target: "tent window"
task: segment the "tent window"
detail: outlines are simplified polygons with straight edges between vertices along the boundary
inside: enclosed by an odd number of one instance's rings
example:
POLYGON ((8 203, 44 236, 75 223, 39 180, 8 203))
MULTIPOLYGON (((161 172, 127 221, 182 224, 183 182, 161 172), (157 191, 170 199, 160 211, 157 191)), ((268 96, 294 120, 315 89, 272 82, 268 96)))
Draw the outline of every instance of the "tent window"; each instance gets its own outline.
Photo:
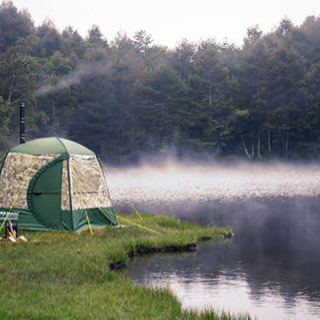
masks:
POLYGON ((55 159, 55 155, 50 156, 38 155, 39 156, 19 153, 9 153, 3 166, 0 179, 0 207, 5 208, 9 208, 13 206, 20 209, 28 209, 26 195, 27 197, 27 189, 32 178, 38 170, 55 159), (26 176, 27 171, 29 174, 26 176))
POLYGON ((112 207, 109 194, 101 169, 99 164, 95 156, 71 156, 69 161, 70 165, 71 179, 72 205, 74 210, 87 208, 102 207, 112 207))

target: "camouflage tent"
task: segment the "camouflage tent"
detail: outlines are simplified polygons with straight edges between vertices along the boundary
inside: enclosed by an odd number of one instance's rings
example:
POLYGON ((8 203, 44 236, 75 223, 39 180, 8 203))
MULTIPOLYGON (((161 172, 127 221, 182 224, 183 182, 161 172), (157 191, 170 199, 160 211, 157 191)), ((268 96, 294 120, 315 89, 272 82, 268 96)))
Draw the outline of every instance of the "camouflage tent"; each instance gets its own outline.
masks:
POLYGON ((53 137, 34 140, 18 146, 10 150, 7 154, 0 171, 0 212, 19 212, 19 227, 27 229, 54 229, 77 230, 90 226, 116 225, 116 223, 107 185, 100 165, 94 153, 81 145, 66 139, 53 137))

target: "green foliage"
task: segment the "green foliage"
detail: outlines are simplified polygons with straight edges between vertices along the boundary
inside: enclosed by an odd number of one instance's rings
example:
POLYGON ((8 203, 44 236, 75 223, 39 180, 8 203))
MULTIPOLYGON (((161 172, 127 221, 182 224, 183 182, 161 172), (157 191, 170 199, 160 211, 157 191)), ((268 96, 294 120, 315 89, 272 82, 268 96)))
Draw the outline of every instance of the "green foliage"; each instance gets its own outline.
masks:
MULTIPOLYGON (((319 113, 320 17, 309 16, 301 26, 296 26, 288 19, 283 19, 275 30, 264 35, 257 25, 249 28, 242 48, 226 43, 221 44, 209 39, 196 44, 184 39, 173 49, 153 44, 152 36, 143 30, 137 31, 132 38, 121 32, 111 41, 107 41, 98 26, 93 25, 85 39, 71 26, 59 33, 52 21, 46 20, 39 27, 34 26, 30 14, 25 10, 19 11, 10 0, 0 4, 0 93, 5 103, 14 104, 23 98, 27 106, 27 139, 51 135, 65 136, 84 144, 112 162, 138 161, 141 157, 152 154, 161 157, 171 155, 179 157, 190 156, 209 159, 234 154, 253 159, 280 157, 285 158, 320 157, 320 122, 319 113)), ((4 115, 1 140, 3 149, 17 143, 17 121, 11 126, 6 124, 13 115, 9 109, 1 108, 9 113, 4 115)))
POLYGON ((10 133, 12 129, 12 121, 14 110, 12 104, 9 102, 5 102, 3 98, 3 97, 0 96, 0 153, 2 158, 3 153, 7 150, 11 143, 10 138, 10 133))
POLYGON ((34 28, 32 20, 30 15, 27 11, 23 10, 19 12, 14 5, 12 1, 4 1, 0 6, 0 53, 5 52, 9 48, 15 44, 19 38, 25 38, 33 32, 34 32, 34 28))

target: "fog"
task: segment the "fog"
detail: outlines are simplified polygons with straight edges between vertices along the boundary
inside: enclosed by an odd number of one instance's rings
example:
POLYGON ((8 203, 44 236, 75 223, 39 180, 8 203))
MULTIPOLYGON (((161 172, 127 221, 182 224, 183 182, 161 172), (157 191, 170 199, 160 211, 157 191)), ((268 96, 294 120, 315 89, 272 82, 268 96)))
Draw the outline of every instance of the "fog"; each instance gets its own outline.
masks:
POLYGON ((263 164, 215 165, 180 164, 176 162, 167 162, 160 165, 143 165, 138 167, 116 168, 108 168, 106 172, 112 200, 115 207, 121 207, 135 205, 141 210, 161 211, 165 209, 169 209, 176 205, 188 206, 193 204, 206 203, 227 203, 236 201, 261 200, 283 197, 284 198, 293 198, 298 196, 307 197, 317 197, 320 193, 320 165, 294 165, 279 163, 263 164))
POLYGON ((160 165, 143 165, 139 167, 117 168, 111 168, 107 170, 107 175, 112 202, 116 210, 128 212, 141 211, 160 213, 173 215, 183 219, 205 223, 211 223, 222 226, 228 225, 232 227, 236 236, 240 237, 246 251, 249 246, 259 246, 254 250, 269 248, 281 247, 287 250, 305 249, 316 250, 320 244, 320 220, 318 216, 320 189, 320 165, 293 165, 281 163, 264 164, 210 165, 185 164, 174 162, 167 162, 160 165))

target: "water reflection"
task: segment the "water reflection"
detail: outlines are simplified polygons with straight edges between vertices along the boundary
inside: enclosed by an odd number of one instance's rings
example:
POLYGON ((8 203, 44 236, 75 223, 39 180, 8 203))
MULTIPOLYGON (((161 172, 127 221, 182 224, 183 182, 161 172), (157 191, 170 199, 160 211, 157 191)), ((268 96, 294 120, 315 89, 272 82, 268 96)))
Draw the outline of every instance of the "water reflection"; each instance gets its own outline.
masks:
POLYGON ((197 252, 183 256, 177 255, 151 255, 133 260, 128 269, 128 273, 139 283, 154 286, 167 286, 175 293, 182 303, 183 307, 199 309, 210 307, 217 309, 229 310, 233 313, 242 313, 249 312, 261 319, 319 319, 320 311, 320 262, 316 251, 294 250, 289 243, 286 247, 283 243, 278 250, 268 244, 270 236, 264 241, 251 242, 243 241, 239 235, 232 242, 223 244, 204 246, 199 248, 197 252))
MULTIPOLYGON (((234 313, 247 312, 261 319, 320 319, 320 256, 317 251, 320 246, 320 219, 319 215, 320 201, 319 195, 320 189, 319 166, 291 168, 259 169, 253 166, 252 174, 246 169, 225 168, 218 172, 216 167, 211 171, 207 168, 202 175, 196 170, 190 169, 184 176, 182 171, 173 171, 172 176, 166 171, 166 179, 170 183, 166 190, 165 178, 160 178, 161 173, 154 173, 160 181, 154 178, 152 188, 148 183, 144 186, 145 171, 131 175, 127 172, 128 183, 123 186, 126 193, 126 202, 121 192, 118 196, 114 193, 114 201, 117 208, 133 210, 128 205, 134 204, 138 210, 165 212, 190 220, 221 225, 231 225, 236 235, 231 243, 202 246, 196 253, 181 255, 153 255, 134 259, 127 271, 135 281, 151 286, 164 285, 172 289, 182 303, 183 307, 201 309, 207 307, 228 310, 234 313), (217 181, 223 183, 223 171, 226 175, 224 186, 218 196, 212 191, 218 188, 217 181), (234 184, 230 175, 236 176, 234 184), (219 179, 213 179, 219 173, 219 179)), ((111 186, 111 194, 121 187, 122 172, 118 177, 114 174, 111 186)))

